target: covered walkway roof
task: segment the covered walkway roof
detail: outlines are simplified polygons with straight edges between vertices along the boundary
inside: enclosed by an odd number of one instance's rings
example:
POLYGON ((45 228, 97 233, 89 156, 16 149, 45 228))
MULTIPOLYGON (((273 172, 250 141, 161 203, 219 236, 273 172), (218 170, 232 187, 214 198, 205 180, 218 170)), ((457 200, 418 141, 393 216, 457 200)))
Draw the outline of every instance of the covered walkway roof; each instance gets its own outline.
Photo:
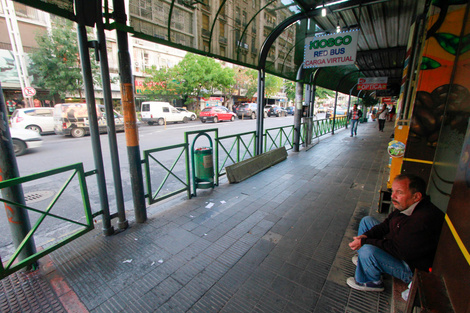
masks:
MULTIPOLYGON (((400 84, 410 30, 410 26, 415 18, 424 11, 424 1, 404 0, 342 0, 338 1, 300 0, 129 0, 128 25, 120 25, 113 20, 112 1, 104 0, 104 4, 107 29, 120 28, 139 38, 193 52, 255 69, 260 68, 260 54, 267 42, 272 42, 265 54, 267 56, 265 66, 266 72, 292 80, 296 80, 296 74, 303 61, 305 38, 328 33, 334 33, 339 24, 341 31, 359 29, 357 61, 355 65, 323 68, 317 75, 315 83, 319 86, 348 93, 357 82, 359 75, 366 77, 389 77, 389 86, 397 88, 400 84), (326 8, 327 16, 322 16, 322 8, 326 8)), ((30 6, 73 20, 77 21, 73 0, 14 0, 30 6)), ((304 82, 310 82, 314 69, 307 69, 303 78, 304 82)))

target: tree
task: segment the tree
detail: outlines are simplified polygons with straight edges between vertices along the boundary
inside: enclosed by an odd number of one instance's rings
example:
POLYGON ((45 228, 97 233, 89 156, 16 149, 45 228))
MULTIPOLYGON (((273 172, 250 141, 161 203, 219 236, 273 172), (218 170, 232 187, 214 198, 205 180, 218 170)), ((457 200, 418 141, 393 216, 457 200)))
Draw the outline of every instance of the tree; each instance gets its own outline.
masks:
POLYGON ((144 94, 157 99, 170 99, 183 98, 187 104, 193 102, 195 97, 208 97, 217 90, 223 92, 226 98, 230 97, 232 89, 235 84, 233 69, 227 68, 222 68, 221 64, 210 58, 190 53, 187 53, 181 62, 171 69, 166 68, 158 69, 155 66, 145 72, 149 75, 145 81, 147 85, 144 94))
POLYGON ((288 80, 284 80, 284 86, 283 84, 284 90, 289 101, 295 101, 296 85, 297 84, 293 81, 288 80))
POLYGON ((252 98, 257 91, 257 72, 252 69, 240 67, 235 70, 235 77, 236 85, 235 87, 238 91, 238 95, 242 96, 242 91, 244 91, 244 95, 249 98, 252 98))
MULTIPOLYGON (((50 34, 35 37, 39 47, 29 55, 31 62, 29 69, 29 73, 33 75, 35 84, 40 87, 49 90, 52 95, 64 98, 68 95, 73 94, 79 94, 80 100, 82 96, 83 78, 81 72, 76 30, 72 21, 57 18, 50 34)), ((92 67, 96 72, 97 66, 92 56, 92 67)), ((95 83, 100 84, 96 74, 94 76, 95 83)))
POLYGON ((273 75, 267 74, 266 73, 265 82, 265 94, 267 98, 269 98, 274 96, 281 91, 283 81, 282 78, 273 75))

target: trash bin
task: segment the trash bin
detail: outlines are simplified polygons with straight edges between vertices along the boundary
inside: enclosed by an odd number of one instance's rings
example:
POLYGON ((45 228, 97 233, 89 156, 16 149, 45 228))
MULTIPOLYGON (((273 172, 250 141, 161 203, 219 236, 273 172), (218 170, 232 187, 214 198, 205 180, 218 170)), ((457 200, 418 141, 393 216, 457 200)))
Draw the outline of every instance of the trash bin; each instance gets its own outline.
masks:
POLYGON ((198 188, 212 188, 214 183, 214 173, 213 162, 212 147, 202 147, 194 150, 195 181, 197 182, 198 188))

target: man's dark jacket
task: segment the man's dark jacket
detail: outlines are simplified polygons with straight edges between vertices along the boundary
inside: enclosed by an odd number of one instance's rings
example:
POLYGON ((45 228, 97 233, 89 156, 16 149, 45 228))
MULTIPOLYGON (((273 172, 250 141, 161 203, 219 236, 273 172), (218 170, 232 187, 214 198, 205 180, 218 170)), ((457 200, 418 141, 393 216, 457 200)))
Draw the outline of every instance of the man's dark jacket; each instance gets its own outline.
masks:
POLYGON ((418 203, 411 216, 403 215, 397 208, 382 222, 363 234, 368 237, 361 240, 361 245, 370 244, 378 247, 395 257, 406 262, 412 271, 416 268, 427 272, 432 265, 437 247, 442 226, 444 219, 444 213, 431 203, 428 196, 418 203))

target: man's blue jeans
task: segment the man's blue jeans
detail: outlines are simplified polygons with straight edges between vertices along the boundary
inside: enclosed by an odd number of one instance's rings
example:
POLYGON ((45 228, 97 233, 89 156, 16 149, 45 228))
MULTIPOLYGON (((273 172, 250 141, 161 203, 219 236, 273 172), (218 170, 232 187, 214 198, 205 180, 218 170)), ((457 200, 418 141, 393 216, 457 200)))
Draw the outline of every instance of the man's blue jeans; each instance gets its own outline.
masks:
POLYGON ((351 119, 351 137, 353 134, 353 132, 356 136, 357 134, 357 129, 359 120, 357 119, 351 119))
MULTIPOLYGON (((373 282, 381 281, 381 274, 386 273, 407 283, 411 282, 413 275, 413 273, 405 262, 394 257, 378 247, 367 244, 358 249, 358 260, 355 277, 356 281, 360 283, 373 282)), ((358 236, 369 230, 380 222, 373 217, 367 216, 361 220, 359 227, 358 236)))

